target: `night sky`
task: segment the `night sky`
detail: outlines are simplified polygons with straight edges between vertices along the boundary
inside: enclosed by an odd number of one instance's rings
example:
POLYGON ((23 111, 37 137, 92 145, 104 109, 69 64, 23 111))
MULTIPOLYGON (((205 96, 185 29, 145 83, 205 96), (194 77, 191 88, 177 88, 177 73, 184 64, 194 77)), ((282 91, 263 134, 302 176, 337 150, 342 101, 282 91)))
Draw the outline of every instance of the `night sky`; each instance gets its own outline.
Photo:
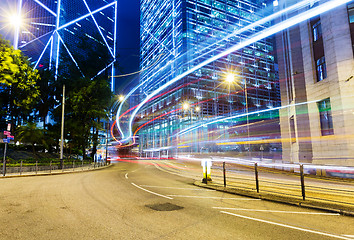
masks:
MULTIPOLYGON (((118 0, 118 10, 117 43, 118 47, 117 51, 120 56, 118 59, 119 64, 121 67, 121 73, 117 72, 117 74, 123 74, 135 72, 139 70, 139 21, 140 9, 139 11, 140 0, 118 0)), ((137 81, 138 74, 132 76, 128 77, 120 78, 116 78, 116 89, 117 93, 120 93, 129 81, 137 81)))
MULTIPOLYGON (((139 30, 140 0, 117 0, 118 4, 117 45, 117 53, 121 56, 117 59, 120 66, 121 66, 120 71, 116 72, 117 75, 135 72, 139 70, 139 30)), ((5 14, 10 11, 17 12, 14 4, 14 0, 0 0, 0 34, 8 40, 12 40, 12 34, 9 30, 11 29, 5 21, 7 21, 5 14)), ((130 82, 136 83, 139 75, 137 74, 129 77, 116 78, 116 92, 119 93, 123 91, 128 92, 123 88, 130 88, 126 84, 130 82)))

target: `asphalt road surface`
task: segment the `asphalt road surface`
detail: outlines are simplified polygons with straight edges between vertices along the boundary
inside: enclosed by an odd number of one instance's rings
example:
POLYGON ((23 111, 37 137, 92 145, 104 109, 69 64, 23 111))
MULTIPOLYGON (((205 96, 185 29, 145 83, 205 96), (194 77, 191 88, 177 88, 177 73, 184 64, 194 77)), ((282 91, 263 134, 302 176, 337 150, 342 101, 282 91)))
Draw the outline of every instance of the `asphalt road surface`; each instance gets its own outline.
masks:
POLYGON ((206 239, 319 239, 354 239, 354 218, 331 213, 250 198, 199 188, 193 185, 194 179, 170 173, 164 169, 178 167, 178 164, 161 168, 148 161, 141 161, 141 163, 120 162, 109 168, 97 171, 60 175, 0 179, 0 239, 206 239))

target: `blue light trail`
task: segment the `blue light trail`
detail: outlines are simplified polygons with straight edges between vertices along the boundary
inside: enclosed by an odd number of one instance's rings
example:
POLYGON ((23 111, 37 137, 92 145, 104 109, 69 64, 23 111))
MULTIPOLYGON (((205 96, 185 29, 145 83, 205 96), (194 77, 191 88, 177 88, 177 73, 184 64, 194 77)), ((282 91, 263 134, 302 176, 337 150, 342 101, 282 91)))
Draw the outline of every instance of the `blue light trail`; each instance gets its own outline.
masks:
MULTIPOLYGON (((339 6, 347 3, 352 0, 331 0, 316 7, 308 10, 273 26, 258 33, 253 35, 254 36, 240 43, 235 45, 220 53, 206 60, 199 64, 176 77, 154 91, 145 98, 137 107, 133 112, 130 117, 129 124, 129 136, 121 141, 128 141, 132 136, 132 129, 133 121, 137 113, 141 108, 148 100, 156 95, 160 92, 173 84, 184 77, 214 61, 231 53, 241 49, 251 44, 268 37, 278 32, 286 29, 318 15, 333 9, 339 6)), ((140 86, 141 84, 137 85, 140 86)))

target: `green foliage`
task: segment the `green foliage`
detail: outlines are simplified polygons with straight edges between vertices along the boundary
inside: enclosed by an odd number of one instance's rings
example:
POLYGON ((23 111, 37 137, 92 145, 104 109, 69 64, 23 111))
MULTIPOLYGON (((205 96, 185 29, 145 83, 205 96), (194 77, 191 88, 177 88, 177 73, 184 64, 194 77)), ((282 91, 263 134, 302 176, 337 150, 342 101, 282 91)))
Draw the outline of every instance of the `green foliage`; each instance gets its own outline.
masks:
POLYGON ((108 71, 104 71, 97 77, 97 72, 106 67, 112 60, 112 56, 101 43, 89 40, 85 37, 79 38, 75 55, 79 55, 77 62, 82 71, 78 71, 75 64, 71 64, 68 59, 61 59, 61 67, 64 71, 55 79, 52 71, 46 69, 38 71, 32 68, 27 58, 18 50, 13 49, 7 41, 0 37, 0 128, 4 127, 5 119, 10 121, 16 129, 15 140, 32 145, 33 152, 35 153, 35 145, 39 145, 50 151, 58 150, 60 136, 62 87, 65 83, 66 89, 65 120, 65 138, 68 142, 65 147, 70 148, 70 154, 79 153, 85 154, 87 148, 92 144, 96 147, 98 140, 98 130, 102 128, 100 120, 108 116, 112 98, 108 80, 108 71), (45 118, 49 113, 54 121, 53 125, 46 123, 45 118), (42 120, 44 128, 38 128, 34 122, 38 119, 42 120), (95 50, 86 52, 87 48, 95 50), (21 122, 22 126, 17 127, 21 122))
POLYGON ((37 127, 36 124, 37 123, 30 122, 23 126, 18 126, 16 133, 16 140, 25 143, 29 143, 32 145, 33 151, 34 156, 35 154, 35 144, 45 144, 44 137, 44 133, 43 129, 37 127))
POLYGON ((9 42, 5 40, 0 35, 0 103, 1 110, 0 121, 4 121, 4 117, 8 116, 13 124, 15 124, 15 117, 18 120, 26 120, 29 114, 32 110, 38 99, 40 93, 36 84, 40 77, 37 71, 32 68, 27 58, 23 55, 21 51, 17 50, 10 46, 9 42))

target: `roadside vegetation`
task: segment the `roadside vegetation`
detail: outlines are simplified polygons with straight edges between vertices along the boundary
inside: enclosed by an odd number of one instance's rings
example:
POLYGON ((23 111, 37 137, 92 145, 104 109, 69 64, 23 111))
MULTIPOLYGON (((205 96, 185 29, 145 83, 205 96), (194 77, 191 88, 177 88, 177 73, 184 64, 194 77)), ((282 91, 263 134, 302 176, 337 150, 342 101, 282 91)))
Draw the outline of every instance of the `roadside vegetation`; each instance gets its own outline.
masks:
MULTIPOLYGON (((19 50, 15 50, 9 43, 0 36, 0 130, 2 134, 8 124, 11 123, 11 132, 15 139, 9 145, 7 162, 9 166, 17 166, 22 160, 24 164, 32 164, 37 161, 41 164, 47 164, 59 160, 59 152, 63 89, 64 84, 66 89, 65 98, 65 113, 64 150, 66 161, 71 162, 79 157, 85 161, 90 161, 97 150, 99 131, 106 129, 101 120, 108 119, 112 98, 108 77, 108 70, 97 76, 94 76, 108 61, 104 52, 99 50, 100 46, 90 46, 98 51, 81 56, 77 64, 90 70, 84 75, 78 69, 66 59, 60 59, 62 65, 65 70, 57 77, 52 70, 43 66, 38 67, 38 70, 34 70, 32 65, 26 56, 19 50), (87 152, 91 152, 91 156, 87 156, 87 152)), ((79 51, 87 45, 83 40, 77 46, 79 51)), ((3 157, 4 143, 0 143, 0 153, 3 157)))

